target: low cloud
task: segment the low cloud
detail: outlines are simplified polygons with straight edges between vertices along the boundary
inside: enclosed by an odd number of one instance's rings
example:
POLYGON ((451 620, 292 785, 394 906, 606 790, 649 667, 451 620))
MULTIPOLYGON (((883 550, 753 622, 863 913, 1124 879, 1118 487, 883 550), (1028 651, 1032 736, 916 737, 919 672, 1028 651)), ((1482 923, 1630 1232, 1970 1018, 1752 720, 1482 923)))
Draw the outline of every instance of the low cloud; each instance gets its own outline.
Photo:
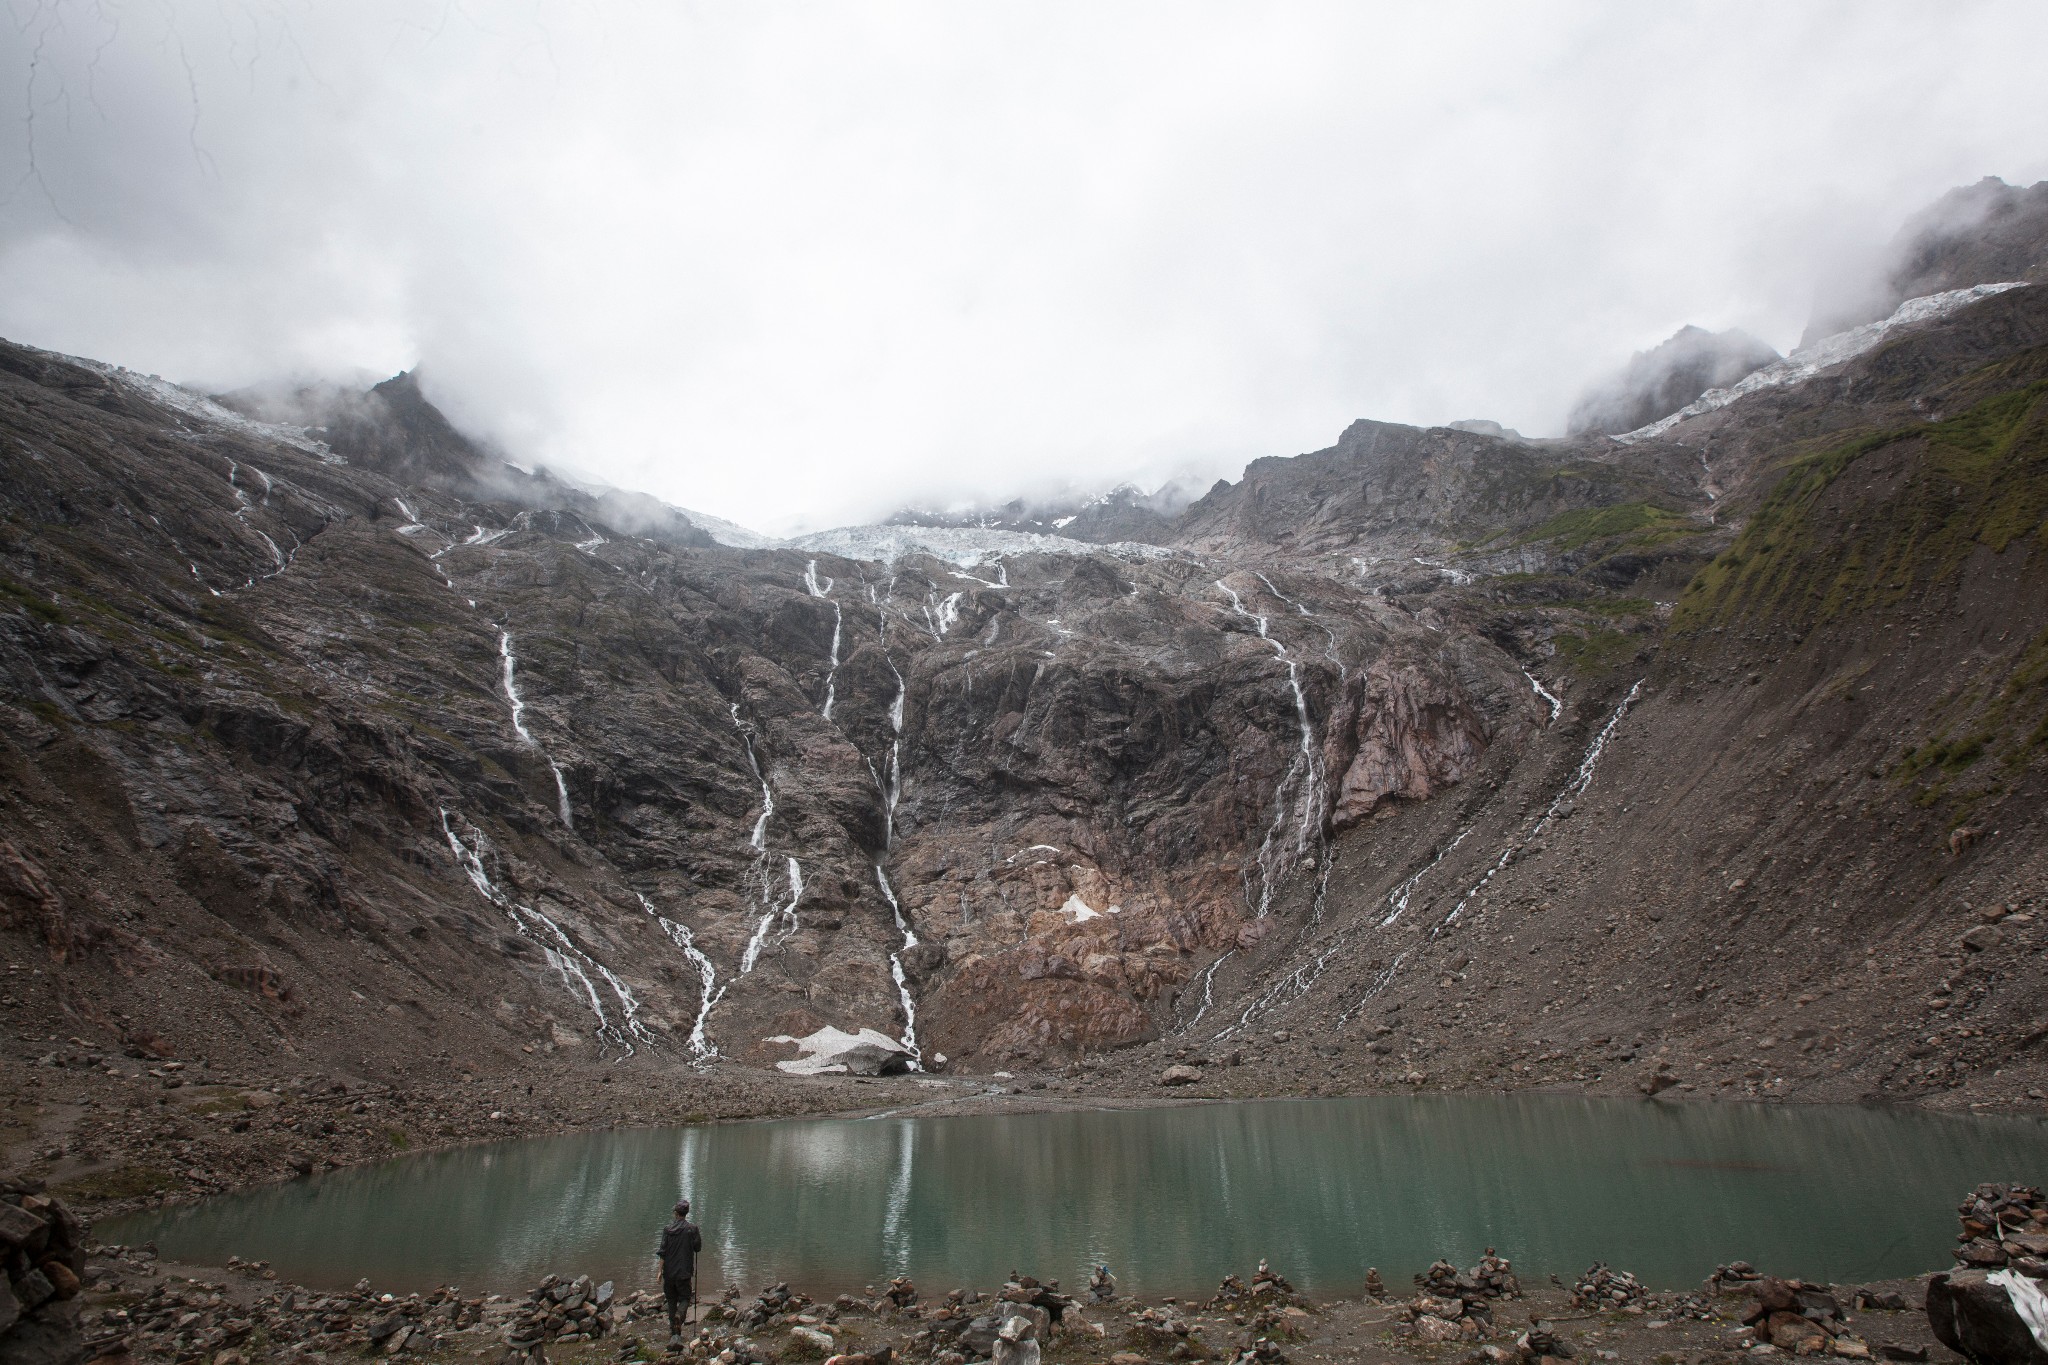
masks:
POLYGON ((2048 12, 2031 5, 1483 6, 1373 13, 1344 4, 628 5, 613 3, 52 3, 11 11, 0 98, 19 112, 0 144, 0 333, 222 390, 267 380, 413 368, 455 420, 523 461, 571 467, 763 528, 787 530, 1038 488, 1235 474, 1246 459, 1321 447, 1357 415, 1429 423, 1484 416, 1534 434, 1558 431, 1582 386, 1688 322, 1794 345, 1830 263, 1874 260, 1907 213, 1987 173, 2025 184, 2048 175, 2048 140, 2030 63, 2048 40, 2048 12))

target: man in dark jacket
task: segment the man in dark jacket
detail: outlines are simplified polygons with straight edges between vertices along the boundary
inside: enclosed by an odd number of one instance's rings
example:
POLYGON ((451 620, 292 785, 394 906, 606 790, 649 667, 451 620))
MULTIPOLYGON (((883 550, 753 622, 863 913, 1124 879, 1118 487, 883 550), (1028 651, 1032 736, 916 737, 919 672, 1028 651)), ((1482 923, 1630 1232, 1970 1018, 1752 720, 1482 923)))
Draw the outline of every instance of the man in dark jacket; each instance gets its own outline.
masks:
POLYGON ((694 1258, 703 1245, 700 1230, 687 1218, 690 1208, 688 1200, 675 1204, 673 1220, 661 1231, 657 1249, 672 1338, 679 1339, 693 1295, 694 1258))

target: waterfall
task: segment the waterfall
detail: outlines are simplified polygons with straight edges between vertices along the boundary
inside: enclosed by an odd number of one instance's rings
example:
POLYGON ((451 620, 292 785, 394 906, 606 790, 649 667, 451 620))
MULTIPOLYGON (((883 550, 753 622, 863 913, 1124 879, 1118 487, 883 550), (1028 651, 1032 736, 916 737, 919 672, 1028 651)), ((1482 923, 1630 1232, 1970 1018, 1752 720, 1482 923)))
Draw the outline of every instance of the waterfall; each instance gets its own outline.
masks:
POLYGON ((661 915, 645 894, 636 893, 644 909, 656 922, 660 929, 698 971, 701 985, 700 1003, 688 1040, 697 1061, 701 1063, 718 1056, 716 1048, 709 1042, 707 1030, 710 1014, 724 993, 724 988, 717 985, 715 968, 707 956, 696 946, 692 932, 686 925, 661 915))
POLYGON ((1267 618, 1247 610, 1238 594, 1219 577, 1214 585, 1229 598, 1233 613, 1253 622, 1260 639, 1270 646, 1285 667, 1298 724, 1299 742, 1296 756, 1274 789, 1274 815, 1254 862, 1259 872, 1259 890, 1253 905, 1256 918, 1267 916, 1275 888, 1294 862, 1306 856, 1312 843, 1320 844, 1325 797, 1324 776, 1298 663, 1282 642, 1270 636, 1267 618), (1295 834, 1290 858, 1285 839, 1291 816, 1295 834), (1290 809, 1289 792, 1296 793, 1290 809))
MULTIPOLYGON (((835 616, 829 659, 824 702, 821 713, 823 718, 829 720, 835 703, 835 682, 841 646, 843 619, 843 608, 835 601, 831 601, 835 616)), ((834 580, 826 577, 821 588, 817 572, 817 561, 813 559, 808 562, 805 574, 806 588, 812 597, 828 600, 834 580)))
POLYGON ((909 924, 881 866, 877 864, 875 871, 879 887, 891 909, 896 926, 902 938, 899 948, 889 955, 892 976, 898 988, 900 1003, 905 1013, 906 1025, 900 1041, 912 1057, 911 1070, 921 1069, 922 1054, 916 1035, 916 1006, 902 962, 902 954, 919 945, 919 940, 909 924))
POLYGON ((622 1047, 628 1056, 634 1053, 633 1039, 651 1046, 658 1040, 638 1019, 640 1004, 628 986, 595 957, 575 943, 566 930, 545 914, 512 898, 493 884, 483 863, 484 836, 472 826, 473 846, 456 833, 449 809, 439 809, 444 836, 458 862, 479 894, 505 912, 520 936, 540 946, 546 964, 560 976, 573 995, 579 995, 596 1018, 598 1039, 622 1047), (595 971, 609 986, 621 1016, 621 1024, 613 1024, 589 971, 595 971))

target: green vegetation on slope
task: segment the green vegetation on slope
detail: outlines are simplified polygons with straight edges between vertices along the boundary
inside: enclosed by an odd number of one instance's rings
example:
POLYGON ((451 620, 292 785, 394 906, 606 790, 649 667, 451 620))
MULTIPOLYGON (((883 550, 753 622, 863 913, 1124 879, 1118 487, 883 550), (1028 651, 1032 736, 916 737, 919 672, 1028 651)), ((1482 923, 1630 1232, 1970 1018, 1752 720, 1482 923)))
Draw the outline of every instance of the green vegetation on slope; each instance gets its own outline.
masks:
POLYGON ((1699 530, 1690 517, 1647 502, 1629 502, 1601 507, 1581 508, 1561 513, 1521 536, 1516 543, 1553 542, 1560 550, 1573 551, 1597 540, 1627 535, 1630 544, 1646 546, 1699 530))
MULTIPOLYGON (((1928 590, 1956 580, 1973 554, 2048 553, 2048 380, 2039 379, 2039 354, 1978 371, 1959 387, 1977 400, 1947 420, 1868 432, 1796 455, 1734 544, 1693 578, 1672 614, 1677 637, 1737 624, 1798 632, 1840 620, 1883 619, 1886 610, 1916 607, 1928 590)), ((1892 765, 1893 780, 1919 786, 1915 799, 1926 805, 1948 798, 1960 822, 1975 804, 2003 789, 1995 772, 1980 790, 1964 791, 1956 783, 1989 755, 2007 775, 2030 761, 2048 739, 2048 682, 2048 631, 2019 651, 2005 668, 1959 689, 1928 719, 1929 735, 1892 765)))
POLYGON ((1909 593, 1953 575, 1979 546, 2002 552, 2023 537, 2048 548, 2048 380, 1985 399, 1954 418, 1925 425, 1868 433, 1794 459, 1735 543, 1692 580, 1674 613, 1674 629, 1684 632, 1761 615, 1785 624, 1807 624, 1899 602, 1909 593), (1835 498, 1836 485, 1852 470, 1870 473, 1869 486, 1835 498), (1882 471, 1863 464, 1875 452, 1910 442, 1882 471))

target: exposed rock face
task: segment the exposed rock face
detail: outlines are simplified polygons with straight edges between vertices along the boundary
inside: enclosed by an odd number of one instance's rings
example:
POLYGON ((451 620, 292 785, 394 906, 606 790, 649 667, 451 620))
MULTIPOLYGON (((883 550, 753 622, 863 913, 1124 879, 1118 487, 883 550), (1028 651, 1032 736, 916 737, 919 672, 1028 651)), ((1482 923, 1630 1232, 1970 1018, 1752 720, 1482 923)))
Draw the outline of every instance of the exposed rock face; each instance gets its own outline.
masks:
POLYGON ((1752 372, 1780 358, 1773 348, 1737 328, 1715 334, 1689 324, 1652 350, 1635 354, 1621 371, 1591 385, 1575 402, 1567 421, 1568 434, 1619 434, 1636 430, 1687 406, 1710 389, 1729 387, 1752 372))
POLYGON ((1986 299, 1805 382, 1753 394, 1632 446, 1355 422, 1329 450, 1254 463, 1135 545, 847 557, 717 545, 682 514, 500 466, 396 381, 314 431, 266 427, 134 375, 0 346, 0 933, 50 974, 49 1008, 140 1049, 397 1068, 430 1047, 509 1069, 530 1055, 668 1065, 794 1062, 791 1040, 868 1031, 976 1072, 1116 1052, 1148 1091, 1172 1053, 1212 1088, 1313 1046, 1356 1049, 1372 1084, 1520 1084, 1577 1075, 1782 1095, 1785 1072, 1857 1093, 1924 1096, 2025 1050, 2042 969, 2021 907, 2048 895, 2040 834, 2039 637, 2048 624, 2037 463, 2048 302, 2028 288, 1986 299), (1903 1039, 1896 1002, 1909 981, 1980 1024, 1903 1039), (1960 900, 2015 908, 1966 948, 1960 900), (1283 1022, 1245 1066, 1199 1063, 1283 1022), (1769 1043, 1738 1036, 1748 1011, 1771 1016, 1769 1043), (1658 1047, 1699 1045, 1690 1068, 1658 1047))
POLYGON ((320 1035, 354 994, 427 1031, 447 1011, 509 1046, 777 1060, 769 1039, 866 1028, 968 1059, 1040 1059, 1123 1045, 1156 1034, 1189 974, 1274 908, 1336 823, 1455 782, 1490 741, 1533 728, 1543 709, 1501 649, 1462 636, 1446 654, 1435 628, 1361 584, 1316 573, 1246 572, 1181 556, 1037 555, 967 567, 915 555, 889 564, 707 546, 688 524, 621 534, 588 498, 490 466, 399 380, 362 401, 376 416, 309 448, 201 411, 166 410, 125 377, 14 349, 0 387, 18 478, 10 495, 7 752, 29 812, 88 789, 93 803, 61 833, 12 824, 1 864, 11 920, 94 974, 140 976, 92 1005, 120 1027, 179 1033, 158 1011, 190 987, 257 1027, 320 1035))

